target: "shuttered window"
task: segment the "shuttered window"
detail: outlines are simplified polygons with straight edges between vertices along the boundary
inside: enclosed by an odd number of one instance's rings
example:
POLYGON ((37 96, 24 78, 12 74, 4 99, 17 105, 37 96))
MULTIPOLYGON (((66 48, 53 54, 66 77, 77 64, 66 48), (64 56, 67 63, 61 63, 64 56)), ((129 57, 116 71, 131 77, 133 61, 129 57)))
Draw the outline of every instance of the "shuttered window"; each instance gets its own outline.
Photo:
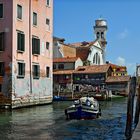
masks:
POLYGON ((3 18, 3 4, 0 4, 0 18, 3 18))
POLYGON ((38 54, 39 56, 40 52, 40 39, 36 38, 33 37, 32 40, 32 54, 38 54))
POLYGON ((48 42, 46 42, 46 49, 49 50, 50 43, 48 42))
POLYGON ((22 33, 18 32, 17 35, 17 50, 20 51, 24 51, 25 49, 25 35, 22 33))
POLYGON ((33 12, 33 25, 35 25, 36 27, 37 23, 37 13, 33 12))
POLYGON ((24 78, 25 76, 25 63, 19 62, 18 63, 18 78, 24 78))
POLYGON ((50 6, 50 0, 46 0, 47 6, 50 6))
POLYGON ((17 17, 18 19, 22 19, 22 6, 21 5, 17 5, 17 17))
POLYGON ((0 34, 0 51, 4 51, 4 37, 5 33, 3 32, 1 33, 0 34))
POLYGON ((38 65, 33 65, 33 78, 35 79, 39 79, 40 75, 40 66, 38 65))
POLYGON ((4 76, 5 67, 4 62, 0 62, 0 76, 4 76))
POLYGON ((50 67, 46 67, 46 77, 50 77, 50 67))

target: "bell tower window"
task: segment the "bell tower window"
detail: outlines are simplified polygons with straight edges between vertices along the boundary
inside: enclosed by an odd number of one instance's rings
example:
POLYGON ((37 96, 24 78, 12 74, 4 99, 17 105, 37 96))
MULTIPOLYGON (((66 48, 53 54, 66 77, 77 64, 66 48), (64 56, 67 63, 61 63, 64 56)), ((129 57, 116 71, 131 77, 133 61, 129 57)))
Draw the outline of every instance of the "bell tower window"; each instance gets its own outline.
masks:
POLYGON ((101 32, 101 38, 104 39, 104 32, 101 32))
POLYGON ((98 40, 100 37, 100 33, 98 31, 96 35, 97 37, 98 40))

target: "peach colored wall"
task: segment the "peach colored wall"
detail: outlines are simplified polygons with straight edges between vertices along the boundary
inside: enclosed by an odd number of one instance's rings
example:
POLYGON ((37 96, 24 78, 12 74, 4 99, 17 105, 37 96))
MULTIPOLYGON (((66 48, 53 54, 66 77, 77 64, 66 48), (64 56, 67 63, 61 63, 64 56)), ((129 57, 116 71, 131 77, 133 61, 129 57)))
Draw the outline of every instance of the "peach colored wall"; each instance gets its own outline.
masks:
POLYGON ((39 100, 43 103, 50 102, 52 101, 52 40, 53 34, 52 36, 53 30, 53 0, 51 0, 51 4, 50 6, 46 6, 46 0, 6 0, 0 0, 0 2, 3 1, 7 6, 6 11, 4 12, 7 16, 7 17, 2 24, 0 20, 0 30, 5 28, 5 26, 10 28, 10 30, 6 46, 8 46, 9 50, 5 52, 3 56, 1 54, 0 56, 6 60, 12 59, 12 80, 11 84, 12 90, 12 97, 13 107, 21 106, 23 106, 18 104, 22 102, 27 103, 30 99, 30 105, 33 104, 40 104, 40 103, 35 101, 36 98, 39 102, 39 100), (36 56, 32 55, 31 51, 31 68, 33 63, 38 63, 40 66, 40 71, 41 71, 39 79, 33 79, 32 74, 31 77, 32 84, 30 84, 30 50, 29 52, 30 46, 32 52, 32 46, 30 45, 29 38, 31 37, 31 45, 32 41, 32 35, 38 36, 40 40, 40 55, 36 56), (25 35, 25 51, 22 53, 17 52, 17 31, 22 31, 25 35), (18 62, 22 60, 25 64, 25 77, 22 79, 17 78, 18 72, 18 62), (21 5, 22 7, 22 20, 17 19, 17 4, 21 5), (32 25, 33 17, 33 12, 37 12, 37 25, 36 27, 32 25), (49 66, 50 68, 51 73, 49 78, 46 77, 46 66, 49 66), (46 24, 46 18, 50 18, 50 27, 49 30, 46 24), (31 17, 29 17, 29 4, 30 1, 31 1, 31 17), (50 42, 50 45, 49 50, 46 49, 46 42, 50 42), (31 28, 31 36, 30 35, 29 37, 29 28, 30 26, 31 28), (31 25, 29 26, 29 18, 31 19, 31 25), (32 87, 32 93, 30 93, 31 89, 30 87, 32 87), (9 57, 6 56, 10 54, 11 56, 9 57), (40 97, 42 100, 39 99, 40 97))

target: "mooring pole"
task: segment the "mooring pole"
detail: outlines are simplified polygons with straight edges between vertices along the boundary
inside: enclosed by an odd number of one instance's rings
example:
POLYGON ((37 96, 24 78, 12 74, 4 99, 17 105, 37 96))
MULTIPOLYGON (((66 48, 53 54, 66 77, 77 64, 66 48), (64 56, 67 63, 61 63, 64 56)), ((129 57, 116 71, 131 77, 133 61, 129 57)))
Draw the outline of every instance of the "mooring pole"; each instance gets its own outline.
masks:
POLYGON ((130 85, 130 89, 128 97, 127 111, 127 115, 126 126, 125 135, 127 140, 130 140, 132 136, 132 128, 133 116, 133 112, 134 100, 136 88, 136 77, 132 77, 130 85))
POLYGON ((136 107, 135 114, 135 118, 134 122, 135 126, 136 127, 139 121, 139 117, 140 109, 140 86, 139 84, 137 91, 137 96, 136 107))

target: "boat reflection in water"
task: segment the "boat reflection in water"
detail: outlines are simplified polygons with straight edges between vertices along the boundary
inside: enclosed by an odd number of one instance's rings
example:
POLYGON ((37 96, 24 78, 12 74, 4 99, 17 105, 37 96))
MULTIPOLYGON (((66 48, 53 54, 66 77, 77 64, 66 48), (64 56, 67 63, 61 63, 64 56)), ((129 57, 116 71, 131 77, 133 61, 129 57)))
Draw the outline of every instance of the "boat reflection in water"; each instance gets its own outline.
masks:
POLYGON ((65 110, 65 114, 67 119, 94 119, 99 117, 100 115, 101 117, 101 109, 100 109, 98 101, 92 97, 83 97, 78 100, 74 101, 74 104, 69 107, 66 109, 65 110))

